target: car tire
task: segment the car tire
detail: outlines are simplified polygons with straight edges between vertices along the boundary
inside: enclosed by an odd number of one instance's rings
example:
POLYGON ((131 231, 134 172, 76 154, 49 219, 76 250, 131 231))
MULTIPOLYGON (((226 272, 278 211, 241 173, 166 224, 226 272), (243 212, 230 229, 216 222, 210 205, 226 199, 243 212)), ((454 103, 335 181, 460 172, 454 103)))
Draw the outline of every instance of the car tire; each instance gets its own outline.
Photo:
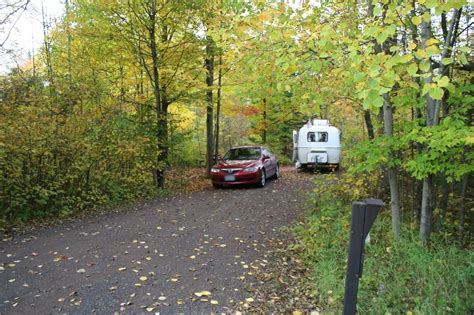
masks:
POLYGON ((277 179, 281 176, 280 171, 280 167, 277 163, 275 174, 273 175, 273 179, 277 179))
POLYGON ((217 184, 213 184, 215 183, 212 184, 215 189, 219 189, 223 187, 222 186, 217 184))
POLYGON ((263 188, 265 186, 266 182, 266 174, 265 169, 262 168, 261 172, 260 179, 257 185, 258 187, 263 188))

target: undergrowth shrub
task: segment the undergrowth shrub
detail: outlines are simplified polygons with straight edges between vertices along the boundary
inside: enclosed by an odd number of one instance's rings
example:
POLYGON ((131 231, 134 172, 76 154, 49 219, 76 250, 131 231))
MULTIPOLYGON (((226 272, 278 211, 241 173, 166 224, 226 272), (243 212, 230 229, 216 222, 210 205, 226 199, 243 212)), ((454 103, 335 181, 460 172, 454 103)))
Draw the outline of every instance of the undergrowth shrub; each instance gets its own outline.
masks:
MULTIPOLYGON (((416 230, 404 230, 402 239, 396 240, 392 238, 389 203, 384 206, 371 231, 371 242, 367 245, 363 273, 359 286, 358 301, 358 310, 362 313, 400 313, 431 314, 444 313, 467 314, 474 311, 473 281, 474 277, 474 253, 471 249, 461 250, 441 235, 434 234, 430 247, 426 247, 419 242, 416 230)), ((313 281, 319 293, 318 301, 325 311, 338 313, 342 311, 349 237, 351 209, 351 201, 363 199, 367 189, 363 180, 357 185, 351 175, 343 174, 338 177, 318 178, 309 202, 306 222, 294 228, 301 242, 297 246, 303 246, 304 259, 313 271, 313 281), (357 198, 350 198, 351 190, 357 198)))
POLYGON ((23 107, 6 107, 0 116, 0 203, 0 226, 16 222, 46 217, 66 217, 78 211, 105 205, 111 205, 121 201, 153 195, 157 192, 154 188, 151 170, 155 168, 157 159, 156 141, 152 130, 143 126, 134 115, 110 112, 105 118, 92 111, 73 116, 56 116, 35 107, 23 107))

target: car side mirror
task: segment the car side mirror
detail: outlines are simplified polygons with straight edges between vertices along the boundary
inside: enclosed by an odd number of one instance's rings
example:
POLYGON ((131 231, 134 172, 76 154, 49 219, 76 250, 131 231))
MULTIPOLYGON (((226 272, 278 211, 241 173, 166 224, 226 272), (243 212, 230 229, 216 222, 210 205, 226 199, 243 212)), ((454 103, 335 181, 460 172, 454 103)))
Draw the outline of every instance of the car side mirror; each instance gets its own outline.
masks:
POLYGON ((263 160, 267 160, 271 157, 270 156, 266 155, 263 155, 263 160))

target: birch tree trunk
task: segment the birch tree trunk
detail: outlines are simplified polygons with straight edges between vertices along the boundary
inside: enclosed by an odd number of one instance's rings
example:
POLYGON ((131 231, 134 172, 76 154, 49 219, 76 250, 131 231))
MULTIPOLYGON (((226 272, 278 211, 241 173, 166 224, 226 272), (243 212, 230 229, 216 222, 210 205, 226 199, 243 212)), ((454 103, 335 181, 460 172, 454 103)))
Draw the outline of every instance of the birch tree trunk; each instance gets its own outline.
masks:
MULTIPOLYGON (((423 180, 421 212, 420 229, 420 238, 424 243, 428 242, 430 237, 433 205, 433 175, 429 173, 423 180)), ((429 127, 439 124, 439 115, 443 99, 435 101, 428 92, 425 97, 426 105, 426 126, 429 127)), ((447 58, 450 54, 450 48, 453 47, 455 39, 454 36, 457 32, 456 27, 459 23, 457 22, 460 17, 460 10, 454 9, 450 25, 444 40, 443 47, 441 54, 441 58, 447 58)), ((421 24, 420 35, 420 47, 424 49, 427 48, 425 42, 433 37, 431 27, 431 20, 427 21, 423 20, 421 24)), ((430 60, 425 60, 424 62, 429 64, 429 67, 431 75, 424 78, 424 84, 431 84, 434 75, 430 60)), ((443 63, 440 63, 439 74, 443 75, 447 69, 443 63)))

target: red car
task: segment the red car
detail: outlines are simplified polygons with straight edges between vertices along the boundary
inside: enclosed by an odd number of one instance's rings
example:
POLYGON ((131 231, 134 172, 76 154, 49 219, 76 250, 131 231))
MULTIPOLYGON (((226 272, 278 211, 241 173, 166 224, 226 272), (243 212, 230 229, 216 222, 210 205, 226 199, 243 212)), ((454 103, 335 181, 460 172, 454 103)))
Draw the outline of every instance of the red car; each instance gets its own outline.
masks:
POLYGON ((260 146, 243 146, 230 149, 218 163, 211 170, 211 178, 213 186, 217 188, 226 185, 255 184, 260 187, 264 187, 266 183, 267 178, 279 178, 280 174, 279 163, 274 154, 267 148, 260 146))

